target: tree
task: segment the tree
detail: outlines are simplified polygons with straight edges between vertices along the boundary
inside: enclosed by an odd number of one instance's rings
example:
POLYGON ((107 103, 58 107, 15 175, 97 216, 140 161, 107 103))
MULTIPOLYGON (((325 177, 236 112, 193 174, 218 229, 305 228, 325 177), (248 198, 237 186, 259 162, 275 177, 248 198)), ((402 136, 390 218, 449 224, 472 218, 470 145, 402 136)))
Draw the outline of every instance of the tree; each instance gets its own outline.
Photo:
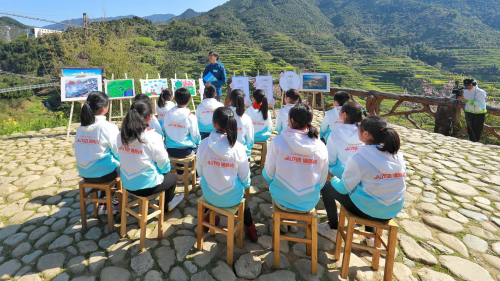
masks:
POLYGON ((266 62, 263 58, 259 57, 254 59, 254 65, 251 71, 251 75, 253 76, 257 76, 258 72, 262 75, 266 74, 267 72, 267 68, 265 62, 266 62))
POLYGON ((176 55, 171 55, 173 56, 168 57, 165 62, 159 68, 161 76, 161 77, 165 77, 174 78, 176 73, 184 73, 182 69, 182 66, 180 58, 176 55))

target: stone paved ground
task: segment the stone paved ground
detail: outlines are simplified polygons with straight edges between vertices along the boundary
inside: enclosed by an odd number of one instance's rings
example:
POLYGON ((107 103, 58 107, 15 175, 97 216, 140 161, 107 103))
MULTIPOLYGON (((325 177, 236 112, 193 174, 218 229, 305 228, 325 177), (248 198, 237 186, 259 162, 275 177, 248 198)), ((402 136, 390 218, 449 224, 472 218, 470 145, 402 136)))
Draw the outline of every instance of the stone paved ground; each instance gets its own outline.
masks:
MULTIPOLYGON (((319 275, 310 276, 310 258, 305 255, 305 245, 295 243, 281 243, 281 270, 274 271, 269 218, 271 214, 269 189, 256 164, 252 164, 252 198, 248 203, 253 211, 260 237, 257 244, 245 239, 243 247, 235 249, 235 267, 230 267, 225 263, 226 239, 221 233, 207 239, 203 251, 199 252, 194 248, 196 231, 196 200, 202 194, 199 189, 167 216, 166 238, 160 241, 154 239, 157 234, 156 222, 150 222, 148 229, 147 252, 139 254, 137 221, 129 218, 127 222, 127 236, 122 238, 116 233, 108 233, 105 216, 88 220, 89 229, 85 234, 81 230, 77 185, 80 178, 74 163, 73 138, 65 141, 64 128, 55 128, 0 138, 0 278, 24 281, 49 280, 225 280, 339 280, 340 263, 333 260, 334 243, 319 236, 319 275)), ((399 128, 408 167, 408 187, 404 209, 396 219, 400 227, 398 250, 393 278, 399 280, 500 280, 500 184, 500 147, 481 145, 413 129, 399 128)), ((381 280, 383 271, 383 264, 378 272, 370 270, 371 255, 364 251, 355 251, 351 259, 350 280, 381 280)), ((324 222, 324 211, 320 200, 318 206, 324 222)), ((305 237, 305 230, 300 230, 295 235, 305 237)), ((119 228, 120 220, 116 217, 115 225, 119 228)), ((321 115, 317 115, 316 123, 321 122, 321 115)), ((221 219, 221 225, 227 225, 227 220, 221 219)))

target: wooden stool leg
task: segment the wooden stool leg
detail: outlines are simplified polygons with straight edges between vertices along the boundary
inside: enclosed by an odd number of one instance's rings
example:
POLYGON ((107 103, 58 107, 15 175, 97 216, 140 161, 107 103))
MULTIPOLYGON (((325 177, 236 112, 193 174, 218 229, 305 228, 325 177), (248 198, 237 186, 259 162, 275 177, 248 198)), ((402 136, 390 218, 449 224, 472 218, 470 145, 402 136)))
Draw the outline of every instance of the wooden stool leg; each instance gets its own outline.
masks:
POLYGON ((241 202, 238 212, 239 223, 237 233, 237 241, 236 243, 239 248, 241 248, 243 243, 243 236, 244 218, 244 213, 245 201, 241 202))
POLYGON ((204 208, 202 203, 200 202, 198 202, 198 216, 197 221, 198 219, 197 228, 197 247, 200 252, 203 248, 203 242, 204 244, 203 237, 203 230, 204 212, 204 208))
POLYGON ((233 261, 234 241, 234 216, 228 216, 228 226, 227 245, 227 264, 231 266, 233 265, 233 261))
POLYGON ((341 249, 342 245, 342 234, 344 230, 345 217, 345 213, 341 210, 339 219, 338 223, 337 232, 336 246, 335 247, 334 256, 335 260, 339 260, 340 258, 341 249))
POLYGON ((183 175, 184 179, 184 183, 185 197, 187 200, 189 193, 189 164, 184 164, 184 173, 183 175))
POLYGON ((195 193, 196 193, 196 186, 197 188, 196 179, 196 159, 194 158, 192 162, 192 168, 193 172, 192 179, 192 192, 195 193))
POLYGON ((311 266, 312 274, 316 275, 317 273, 318 252, 317 228, 317 217, 313 218, 312 217, 311 228, 312 249, 311 254, 311 266))
POLYGON ((85 194, 85 188, 83 184, 80 184, 79 187, 80 204, 81 214, 81 218, 82 230, 85 231, 86 231, 87 227, 86 217, 86 213, 85 194))
MULTIPOLYGON (((98 216, 98 203, 93 203, 94 207, 94 217, 97 218, 98 216)), ((97 199, 99 198, 98 193, 98 191, 94 191, 92 192, 93 196, 93 199, 97 199)))
POLYGON ((245 198, 248 202, 250 199, 250 192, 249 188, 246 188, 245 191, 245 198))
POLYGON ((343 278, 347 278, 348 274, 349 265, 352 246, 353 236, 354 233, 355 219, 348 219, 348 223, 346 237, 344 249, 344 253, 341 272, 341 277, 343 278))
POLYGON ((280 267, 280 215, 275 213, 273 215, 273 226, 274 256, 274 265, 275 269, 279 269, 280 267))
MULTIPOLYGON (((211 225, 215 225, 215 211, 210 210, 210 218, 209 216, 210 223, 211 225)), ((214 229, 210 229, 210 235, 215 235, 215 231, 214 229)))
POLYGON ((114 229, 114 222, 113 209, 111 192, 111 188, 107 188, 105 192, 106 196, 107 212, 108 212, 107 216, 108 220, 108 228, 110 233, 112 233, 114 229))
POLYGON ((161 211, 158 217, 158 238, 159 240, 163 239, 163 225, 165 210, 165 191, 164 191, 160 193, 159 202, 160 211, 161 211))
MULTIPOLYGON (((312 233, 311 235, 312 230, 311 227, 312 225, 310 221, 307 221, 306 224, 306 239, 311 239, 312 237, 312 233)), ((306 243, 306 255, 311 256, 311 251, 312 243, 306 243)))
POLYGON ((143 252, 145 251, 145 245, 146 231, 147 225, 148 205, 148 201, 144 199, 140 199, 140 215, 141 213, 140 222, 140 251, 143 252))
POLYGON ((394 226, 390 228, 389 232, 388 243, 388 247, 387 251, 388 251, 386 258, 386 262, 384 272, 384 281, 388 281, 392 280, 393 271, 393 267, 395 258, 395 252, 397 240, 397 236, 398 228, 394 226))
MULTIPOLYGON (((376 232, 375 235, 376 235, 374 243, 374 247, 379 248, 381 247, 381 238, 383 230, 380 228, 376 228, 376 232)), ((374 270, 378 270, 379 266, 379 264, 380 252, 374 252, 372 255, 372 267, 374 270)))
POLYGON ((126 235, 127 215, 126 217, 127 213, 126 210, 128 202, 128 194, 125 188, 122 188, 122 193, 121 198, 122 196, 121 203, 121 230, 120 234, 122 238, 123 237, 126 235))

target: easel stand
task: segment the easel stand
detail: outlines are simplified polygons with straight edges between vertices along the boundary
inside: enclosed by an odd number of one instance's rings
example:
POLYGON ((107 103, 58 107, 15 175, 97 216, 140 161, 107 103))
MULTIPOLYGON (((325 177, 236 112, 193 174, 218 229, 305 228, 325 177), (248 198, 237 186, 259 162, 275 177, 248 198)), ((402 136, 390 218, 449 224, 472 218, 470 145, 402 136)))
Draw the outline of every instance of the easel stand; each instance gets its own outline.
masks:
POLYGON ((311 107, 314 112, 314 109, 322 110, 323 112, 323 117, 326 113, 325 106, 325 102, 323 94, 324 94, 323 92, 319 92, 319 93, 312 93, 312 103, 311 107), (318 94, 320 95, 321 105, 322 106, 316 106, 316 97, 318 94))
MULTIPOLYGON (((69 139, 69 137, 71 129, 72 119, 74 111, 74 107, 75 101, 72 101, 71 106, 70 114, 67 128, 67 132, 66 139, 69 139)), ((82 107, 83 107, 83 102, 80 102, 82 107)))

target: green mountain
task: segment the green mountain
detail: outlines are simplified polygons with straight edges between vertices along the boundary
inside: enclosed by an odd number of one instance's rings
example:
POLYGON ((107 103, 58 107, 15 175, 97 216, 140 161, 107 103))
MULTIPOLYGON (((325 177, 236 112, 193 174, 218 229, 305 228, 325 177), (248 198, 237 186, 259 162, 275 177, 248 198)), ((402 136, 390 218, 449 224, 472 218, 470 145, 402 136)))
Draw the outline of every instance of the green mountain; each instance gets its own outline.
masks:
POLYGON ((0 17, 0 41, 5 41, 6 39, 6 26, 10 27, 10 38, 13 39, 18 37, 22 35, 26 37, 26 29, 29 29, 29 26, 27 26, 9 17, 0 17))

